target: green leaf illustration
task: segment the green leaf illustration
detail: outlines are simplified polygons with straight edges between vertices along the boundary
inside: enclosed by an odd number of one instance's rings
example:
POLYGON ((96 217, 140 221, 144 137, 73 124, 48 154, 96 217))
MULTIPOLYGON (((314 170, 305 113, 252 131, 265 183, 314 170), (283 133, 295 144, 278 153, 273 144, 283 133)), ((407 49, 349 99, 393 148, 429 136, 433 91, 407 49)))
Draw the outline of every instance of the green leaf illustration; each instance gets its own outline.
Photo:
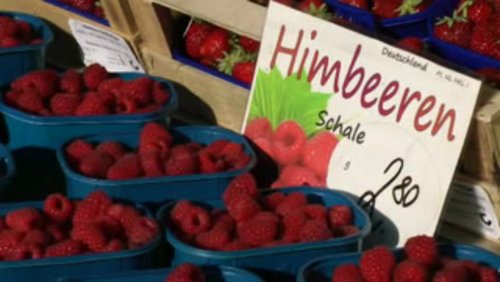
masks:
POLYGON ((300 124, 308 136, 312 136, 320 129, 315 124, 318 120, 318 112, 327 108, 328 101, 333 94, 327 93, 313 92, 310 84, 307 79, 307 74, 303 73, 299 79, 297 73, 285 78, 277 68, 273 68, 269 73, 259 70, 249 115, 249 121, 261 117, 267 117, 275 130, 283 120, 292 120, 300 124))

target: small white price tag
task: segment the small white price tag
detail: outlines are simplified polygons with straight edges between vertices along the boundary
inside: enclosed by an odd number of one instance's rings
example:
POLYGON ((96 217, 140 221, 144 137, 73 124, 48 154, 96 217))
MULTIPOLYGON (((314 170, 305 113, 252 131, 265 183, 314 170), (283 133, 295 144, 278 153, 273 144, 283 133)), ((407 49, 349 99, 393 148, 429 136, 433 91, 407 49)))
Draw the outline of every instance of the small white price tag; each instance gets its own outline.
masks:
POLYGON ((463 182, 456 182, 452 184, 447 205, 443 216, 443 220, 469 230, 477 234, 494 239, 500 239, 500 229, 499 220, 496 215, 495 210, 490 198, 486 192, 481 186, 463 182))
POLYGON ((83 51, 84 57, 84 63, 87 65, 98 63, 104 66, 109 72, 137 72, 144 73, 144 70, 136 58, 133 52, 125 40, 119 36, 113 33, 95 26, 76 20, 70 18, 69 23, 73 35, 83 51))

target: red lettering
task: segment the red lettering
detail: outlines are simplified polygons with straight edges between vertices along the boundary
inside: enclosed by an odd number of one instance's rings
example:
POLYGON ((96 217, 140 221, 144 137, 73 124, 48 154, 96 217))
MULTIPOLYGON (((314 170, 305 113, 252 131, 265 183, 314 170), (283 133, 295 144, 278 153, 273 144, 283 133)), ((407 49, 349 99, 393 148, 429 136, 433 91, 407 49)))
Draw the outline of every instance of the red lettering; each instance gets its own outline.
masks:
POLYGON ((414 121, 414 126, 417 131, 423 131, 430 127, 432 123, 432 121, 428 121, 424 123, 421 122, 421 119, 430 112, 434 107, 436 102, 436 98, 433 96, 429 96, 424 99, 424 100, 420 105, 416 113, 414 121))
POLYGON ((388 108, 384 107, 385 103, 391 100, 396 94, 399 89, 399 83, 396 81, 391 81, 385 88, 382 93, 378 106, 379 113, 383 116, 385 116, 389 115, 394 111, 395 107, 395 106, 390 107, 388 108))
POLYGON ((399 109, 398 108, 397 119, 396 117, 397 122, 400 122, 409 105, 415 100, 420 102, 421 97, 421 93, 417 91, 412 93, 408 98, 408 96, 410 89, 406 88, 402 97, 399 109))
POLYGON ((361 98, 361 103, 362 107, 366 108, 370 108, 371 107, 377 102, 377 98, 375 98, 371 101, 367 101, 366 97, 367 97, 368 94, 373 92, 379 85, 381 81, 381 75, 378 73, 376 73, 370 77, 366 83, 362 91, 361 98))
POLYGON ((306 48, 300 64, 297 72, 297 76, 298 80, 300 80, 302 76, 304 70, 304 66, 309 54, 309 48, 306 48))
POLYGON ((334 72, 335 72, 333 87, 333 92, 338 94, 339 90, 339 77, 341 69, 341 65, 342 65, 340 61, 336 61, 331 68, 327 70, 329 63, 329 57, 324 55, 321 59, 318 58, 320 52, 316 51, 313 57, 311 67, 309 71, 308 81, 310 82, 314 79, 321 70, 321 75, 320 84, 323 86, 329 81, 334 72), (318 59, 320 60, 318 64, 318 59))
POLYGON ((288 76, 292 75, 295 63, 300 47, 303 37, 304 33, 303 29, 299 31, 298 38, 294 47, 293 48, 283 47, 283 40, 286 30, 285 25, 282 25, 280 31, 278 41, 276 46, 274 52, 271 62, 271 68, 275 67, 279 54, 291 55, 291 59, 288 70, 288 76))
POLYGON ((456 117, 456 113, 454 109, 446 111, 446 114, 443 114, 444 110, 444 105, 443 103, 440 107, 436 121, 433 127, 431 132, 432 136, 435 136, 441 129, 447 120, 449 120, 450 125, 449 125, 447 137, 448 141, 452 141, 455 139, 454 130, 456 117))
POLYGON ((356 62, 360 54, 361 50, 361 45, 357 46, 349 67, 348 72, 344 81, 343 86, 343 92, 342 94, 345 99, 348 99, 355 95, 359 89, 363 81, 365 72, 363 67, 359 67, 353 72, 356 62), (348 87, 355 77, 359 77, 355 86, 351 91, 347 91, 348 87))

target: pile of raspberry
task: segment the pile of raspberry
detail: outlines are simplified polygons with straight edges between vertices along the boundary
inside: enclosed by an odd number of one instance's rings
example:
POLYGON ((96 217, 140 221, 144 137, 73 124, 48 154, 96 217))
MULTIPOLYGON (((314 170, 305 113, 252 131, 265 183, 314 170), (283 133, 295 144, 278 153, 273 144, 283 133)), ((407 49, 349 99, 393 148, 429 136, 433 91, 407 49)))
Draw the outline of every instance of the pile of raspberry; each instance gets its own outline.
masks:
POLYGON ((3 15, 0 15, 0 48, 9 48, 18 47, 24 45, 36 44, 40 44, 44 41, 37 36, 31 25, 27 22, 21 20, 17 20, 11 17, 3 15))
POLYGON ((97 191, 80 201, 73 201, 60 194, 53 194, 47 197, 41 210, 32 207, 28 207, 12 211, 6 214, 5 218, 0 218, 0 261, 18 261, 22 260, 72 256, 91 253, 106 253, 138 248, 152 242, 159 235, 159 228, 156 221, 144 216, 134 207, 113 202, 104 192, 97 191))
POLYGON ((4 101, 10 106, 34 115, 43 116, 96 116, 116 114, 134 114, 154 112, 160 109, 170 98, 170 94, 161 83, 147 77, 142 77, 129 81, 125 81, 118 77, 114 77, 102 66, 98 64, 89 65, 81 74, 75 70, 71 69, 60 75, 54 70, 47 69, 32 72, 21 77, 13 82, 9 91, 5 94, 4 101))
POLYGON ((354 282, 358 281, 375 282, 405 281, 418 282, 426 282, 430 281, 437 282, 495 282, 500 280, 497 270, 473 261, 467 260, 459 260, 440 254, 435 240, 427 236, 421 235, 408 239, 404 247, 404 251, 405 257, 398 262, 393 252, 388 248, 381 246, 376 247, 363 253, 358 265, 354 264, 345 264, 336 268, 333 272, 332 282, 354 282))
POLYGON ((187 263, 185 264, 181 264, 176 267, 169 274, 166 278, 164 282, 204 282, 208 281, 207 277, 201 268, 197 266, 192 264, 187 263))
POLYGON ((350 207, 342 205, 327 207, 321 204, 309 203, 306 195, 296 191, 287 195, 280 192, 275 192, 263 197, 257 188, 255 180, 250 174, 245 174, 234 179, 224 193, 223 198, 226 210, 216 210, 210 211, 187 200, 179 201, 170 212, 170 225, 179 238, 189 244, 205 249, 223 251, 235 251, 253 248, 270 247, 299 243, 317 242, 352 235, 359 232, 357 227, 353 225, 354 216, 350 207))
POLYGON ((65 149, 66 158, 71 166, 80 173, 88 177, 113 180, 121 180, 145 177, 174 176, 215 173, 240 169, 245 167, 251 162, 251 157, 245 153, 243 145, 227 140, 220 140, 212 143, 207 146, 193 142, 180 144, 173 144, 173 138, 170 132, 163 126, 157 123, 152 122, 145 125, 140 134, 139 146, 136 152, 129 149, 121 143, 113 141, 106 141, 96 145, 87 142, 81 139, 77 139, 71 142, 65 149))

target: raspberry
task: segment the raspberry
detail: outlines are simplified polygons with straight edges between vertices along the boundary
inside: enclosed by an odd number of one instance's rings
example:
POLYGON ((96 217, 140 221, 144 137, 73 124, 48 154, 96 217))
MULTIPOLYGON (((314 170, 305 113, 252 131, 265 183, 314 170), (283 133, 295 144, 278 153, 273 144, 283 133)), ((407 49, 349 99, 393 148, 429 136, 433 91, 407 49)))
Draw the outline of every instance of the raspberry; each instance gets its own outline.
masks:
POLYGON ((359 233, 359 229, 356 226, 352 225, 348 225, 333 229, 335 237, 345 237, 357 234, 359 233))
POLYGON ((333 206, 329 208, 328 214, 329 222, 331 227, 334 228, 350 225, 353 223, 353 216, 354 218, 351 208, 348 206, 339 205, 337 206, 333 206))
POLYGON ((219 156, 225 160, 231 162, 229 163, 234 163, 238 161, 241 155, 245 155, 244 148, 242 144, 236 143, 229 141, 228 141, 227 145, 220 151, 219 156))
POLYGON ((197 245, 201 247, 206 249, 217 250, 222 250, 226 245, 230 243, 232 239, 231 234, 229 230, 219 226, 218 228, 214 228, 206 232, 201 233, 196 236, 195 241, 197 245))
POLYGON ((25 43, 26 43, 32 40, 33 36, 33 30, 30 24, 24 21, 18 20, 16 20, 17 30, 17 35, 20 40, 25 43))
POLYGON ((7 37, 15 36, 17 31, 16 20, 10 17, 6 16, 0 16, 0 38, 7 37))
POLYGON ((271 140, 272 136, 272 128, 270 123, 268 119, 266 118, 258 118, 253 120, 249 123, 245 129, 245 136, 246 136, 253 141, 254 141, 260 138, 264 138, 266 140, 271 140))
POLYGON ((224 251, 235 251, 244 250, 249 248, 251 247, 244 243, 236 239, 231 242, 225 245, 222 249, 224 251))
POLYGON ((170 133, 161 125, 157 123, 151 122, 144 126, 140 134, 139 151, 141 154, 146 153, 158 153, 163 156, 167 155, 170 149, 173 139, 170 133))
POLYGON ((116 103, 115 110, 116 113, 127 114, 131 114, 137 112, 138 107, 139 107, 136 101, 131 98, 120 96, 119 96, 116 103))
POLYGON ((87 248, 95 252, 99 251, 107 246, 110 240, 107 237, 102 228, 99 224, 95 223, 88 223, 84 224, 78 225, 73 228, 71 235, 72 239, 81 241, 87 248))
POLYGON ((196 174, 199 170, 199 165, 197 155, 193 154, 191 150, 185 147, 177 146, 172 148, 170 157, 165 164, 164 170, 166 175, 173 176, 185 175, 196 174))
POLYGON ((308 168, 302 166, 296 165, 288 165, 283 168, 281 172, 280 178, 279 178, 282 183, 282 185, 290 187, 297 186, 303 186, 320 187, 324 186, 320 179, 313 171, 308 168))
POLYGON ((36 114, 38 114, 44 110, 45 110, 45 107, 43 99, 37 92, 32 91, 28 90, 30 91, 22 92, 17 99, 17 105, 20 109, 29 113, 36 114))
POLYGON ((92 116, 107 115, 111 113, 109 106, 103 98, 96 92, 88 92, 84 97, 80 104, 75 111, 75 116, 92 116))
POLYGON ((436 263, 438 259, 439 253, 436 242, 433 238, 423 235, 408 239, 404 247, 404 249, 408 259, 421 263, 427 266, 430 266, 436 263))
POLYGON ((123 180, 137 178, 143 176, 144 172, 143 172, 139 156, 136 154, 126 154, 121 158, 113 165, 109 169, 106 175, 107 179, 114 180, 123 180))
POLYGON ((315 242, 327 240, 332 238, 332 234, 328 227, 328 226, 324 220, 309 220, 303 227, 300 233, 299 237, 301 242, 315 242))
POLYGON ((134 221, 127 230, 128 239, 133 243, 139 245, 145 245, 153 241, 159 233, 159 228, 158 224, 155 220, 145 217, 143 217, 138 220, 134 221))
POLYGON ((124 236, 125 232, 124 227, 119 220, 111 216, 107 215, 100 215, 91 222, 93 222, 99 225, 105 234, 110 238, 120 238, 124 236))
POLYGON ((70 93, 81 93, 82 91, 83 86, 83 82, 80 72, 79 74, 76 70, 70 69, 65 72, 62 76, 60 81, 61 87, 60 85, 61 90, 70 93))
POLYGON ((308 205, 301 207, 300 210, 304 212, 310 220, 311 219, 325 220, 327 216, 327 210, 323 205, 319 204, 308 204, 308 205))
POLYGON ((66 230, 62 227, 53 223, 49 224, 48 224, 45 229, 46 231, 51 237, 54 242, 59 242, 64 240, 68 238, 68 236, 66 230))
POLYGON ((500 280, 500 278, 497 271, 494 269, 489 267, 483 266, 479 269, 480 282, 496 282, 500 280))
POLYGON ((329 132, 321 132, 316 135, 306 143, 302 157, 302 161, 303 165, 307 167, 311 170, 317 175, 321 177, 325 178, 328 172, 328 166, 332 155, 338 143, 337 137, 333 134, 329 132))
POLYGON ((107 215, 112 217, 118 220, 125 228, 129 228, 129 226, 133 224, 133 223, 141 218, 141 215, 139 211, 133 207, 120 204, 113 204, 107 209, 106 214, 107 215))
POLYGON ((140 105, 145 105, 149 104, 152 100, 152 94, 153 80, 149 78, 145 77, 141 77, 130 81, 126 81, 121 87, 119 91, 119 96, 131 99, 136 102, 140 105))
POLYGON ((295 164, 299 162, 305 146, 307 139, 305 134, 302 128, 296 122, 292 121, 285 121, 279 125, 274 134, 272 139, 273 141, 272 148, 274 157, 277 162, 281 165, 291 165, 295 164))
POLYGON ((201 173, 206 174, 223 172, 227 169, 227 165, 225 162, 218 159, 217 156, 212 153, 211 153, 205 148, 199 152, 199 157, 200 169, 201 173))
POLYGON ((95 205, 89 202, 81 202, 76 206, 74 214, 72 220, 74 226, 85 224, 94 220, 100 215, 100 209, 95 205))
POLYGON ((298 209, 291 212, 287 214, 283 217, 284 232, 283 239, 288 242, 300 242, 300 235, 303 229, 308 220, 307 216, 302 210, 298 209))
POLYGON ((383 246, 379 246, 367 251, 361 256, 360 263, 360 268, 363 278, 368 282, 390 282, 393 271, 396 265, 396 260, 392 252, 387 248, 383 246))
POLYGON ((161 176, 165 174, 163 167, 162 159, 161 158, 159 154, 151 153, 142 153, 144 154, 140 154, 141 164, 145 174, 145 176, 150 177, 156 177, 161 176))
POLYGON ((249 245, 258 247, 273 241, 277 238, 278 234, 278 227, 277 223, 270 220, 263 220, 257 217, 242 222, 238 225, 237 230, 238 238, 244 243, 249 245))
POLYGON ((211 219, 209 214, 206 210, 202 208, 197 206, 193 206, 190 210, 185 216, 181 217, 179 222, 181 230, 185 233, 192 235, 196 235, 203 232, 209 230, 212 225, 211 219))
POLYGON ((49 245, 51 243, 52 239, 49 233, 37 229, 33 229, 33 230, 28 231, 25 235, 23 239, 23 243, 29 245, 33 244, 41 247, 45 247, 49 245))
POLYGON ((106 253, 111 252, 116 252, 121 251, 126 249, 126 245, 122 240, 118 239, 112 239, 108 244, 107 246, 106 246, 98 252, 106 253))
POLYGON ((17 231, 26 232, 33 229, 37 229, 42 227, 44 222, 42 216, 38 210, 34 208, 25 208, 9 212, 6 216, 5 219, 7 226, 17 231))
POLYGON ((23 92, 8 91, 5 95, 4 99, 7 105, 11 106, 12 107, 17 107, 17 101, 19 97, 22 93, 23 92))
POLYGON ((67 158, 70 164, 77 164, 85 157, 93 151, 93 145, 81 139, 77 139, 73 141, 65 148, 66 159, 67 158))
POLYGON ((181 264, 176 267, 168 276, 164 282, 206 282, 206 278, 201 268, 198 267, 192 264, 181 264))
POLYGON ((70 116, 74 114, 80 103, 82 98, 80 95, 72 93, 69 94, 65 93, 60 93, 53 96, 50 101, 50 108, 55 115, 66 116, 70 116))
POLYGON ((263 154, 265 159, 269 158, 274 159, 273 153, 272 150, 272 144, 270 140, 270 139, 263 138, 259 138, 253 141, 257 147, 257 152, 261 155, 263 154))
POLYGON ((96 150, 109 155, 113 157, 115 161, 119 159, 125 155, 126 151, 124 147, 121 143, 114 141, 107 141, 99 144, 96 148, 96 150))
POLYGON ((98 87, 101 82, 108 78, 109 75, 106 69, 102 66, 98 64, 92 64, 87 67, 83 72, 83 77, 85 85, 88 89, 94 90, 98 87))
POLYGON ((362 282, 364 281, 362 277, 361 273, 358 267, 354 264, 345 264, 338 267, 334 270, 333 275, 332 282, 362 282))
POLYGON ((152 92, 153 98, 156 104, 160 105, 164 105, 170 98, 170 94, 161 83, 157 82, 155 82, 153 86, 153 90, 152 92))
POLYGON ((396 267, 394 271, 394 281, 403 282, 407 281, 414 282, 425 282, 429 281, 429 272, 423 264, 409 260, 405 260, 407 261, 400 262, 396 267))
POLYGON ((261 247, 269 248, 274 247, 278 247, 290 244, 290 243, 284 240, 277 240, 267 243, 261 247))
POLYGON ((468 273, 466 268, 464 267, 448 267, 438 272, 437 272, 433 279, 433 282, 464 282, 468 281, 468 273))
POLYGON ((247 173, 247 174, 242 175, 235 178, 230 182, 223 195, 223 200, 226 206, 229 206, 232 201, 239 198, 244 197, 244 195, 248 195, 255 199, 256 199, 260 196, 255 179, 251 174, 247 173))
POLYGON ((275 211, 276 209, 282 201, 286 198, 285 194, 278 192, 276 192, 269 195, 268 195, 263 199, 264 205, 267 209, 271 211, 275 211))
POLYGON ((21 232, 13 230, 5 230, 2 232, 0 232, 0 259, 8 254, 9 251, 15 246, 19 245, 21 242, 23 238, 24 234, 21 232))
POLYGON ((257 213, 261 210, 260 206, 255 199, 248 195, 244 195, 244 196, 234 200, 227 206, 229 213, 236 221, 240 221, 245 220, 251 217, 257 213))
POLYGON ((223 228, 231 231, 231 233, 234 229, 236 224, 235 220, 226 212, 224 211, 213 211, 211 215, 212 220, 213 224, 213 228, 223 228))
POLYGON ((83 158, 79 164, 79 171, 84 175, 90 177, 100 178, 104 178, 107 174, 108 170, 114 163, 114 159, 107 154, 97 151, 93 151, 87 155, 83 158))
POLYGON ((11 88, 15 91, 22 92, 36 92, 44 99, 50 98, 56 92, 59 87, 59 77, 56 71, 52 70, 39 70, 27 74, 21 77, 15 81, 11 84, 11 88))
POLYGON ((31 259, 38 259, 43 257, 43 251, 40 246, 34 245, 30 245, 20 244, 22 245, 17 245, 12 247, 5 255, 4 257, 5 261, 17 261, 31 259))
POLYGON ((6 37, 1 39, 0 40, 0 47, 7 48, 12 48, 17 47, 23 44, 22 43, 22 42, 16 38, 12 37, 6 37))
POLYGON ((192 210, 194 206, 190 201, 184 200, 182 200, 177 202, 173 208, 170 213, 170 218, 173 222, 178 223, 185 217, 189 215, 192 210))
POLYGON ((303 206, 307 205, 307 201, 306 196, 302 193, 298 192, 294 192, 286 196, 285 200, 277 207, 276 212, 278 214, 282 216, 284 216, 288 213, 294 210, 303 206))
POLYGON ((103 81, 99 84, 97 91, 99 93, 102 95, 110 94, 115 95, 122 86, 124 83, 123 79, 119 78, 110 78, 103 81))
POLYGON ((43 210, 46 215, 53 221, 59 223, 63 223, 69 220, 73 216, 74 208, 73 203, 62 194, 52 194, 47 197, 45 201, 43 210))
POLYGON ((96 190, 88 195, 87 196, 84 200, 84 202, 92 204, 98 211, 98 214, 105 214, 108 209, 113 203, 112 199, 104 192, 100 190, 96 190))
POLYGON ((45 252, 45 257, 49 258, 54 257, 62 257, 78 255, 83 253, 85 249, 83 245, 80 241, 70 239, 68 240, 62 241, 48 247, 45 252))

